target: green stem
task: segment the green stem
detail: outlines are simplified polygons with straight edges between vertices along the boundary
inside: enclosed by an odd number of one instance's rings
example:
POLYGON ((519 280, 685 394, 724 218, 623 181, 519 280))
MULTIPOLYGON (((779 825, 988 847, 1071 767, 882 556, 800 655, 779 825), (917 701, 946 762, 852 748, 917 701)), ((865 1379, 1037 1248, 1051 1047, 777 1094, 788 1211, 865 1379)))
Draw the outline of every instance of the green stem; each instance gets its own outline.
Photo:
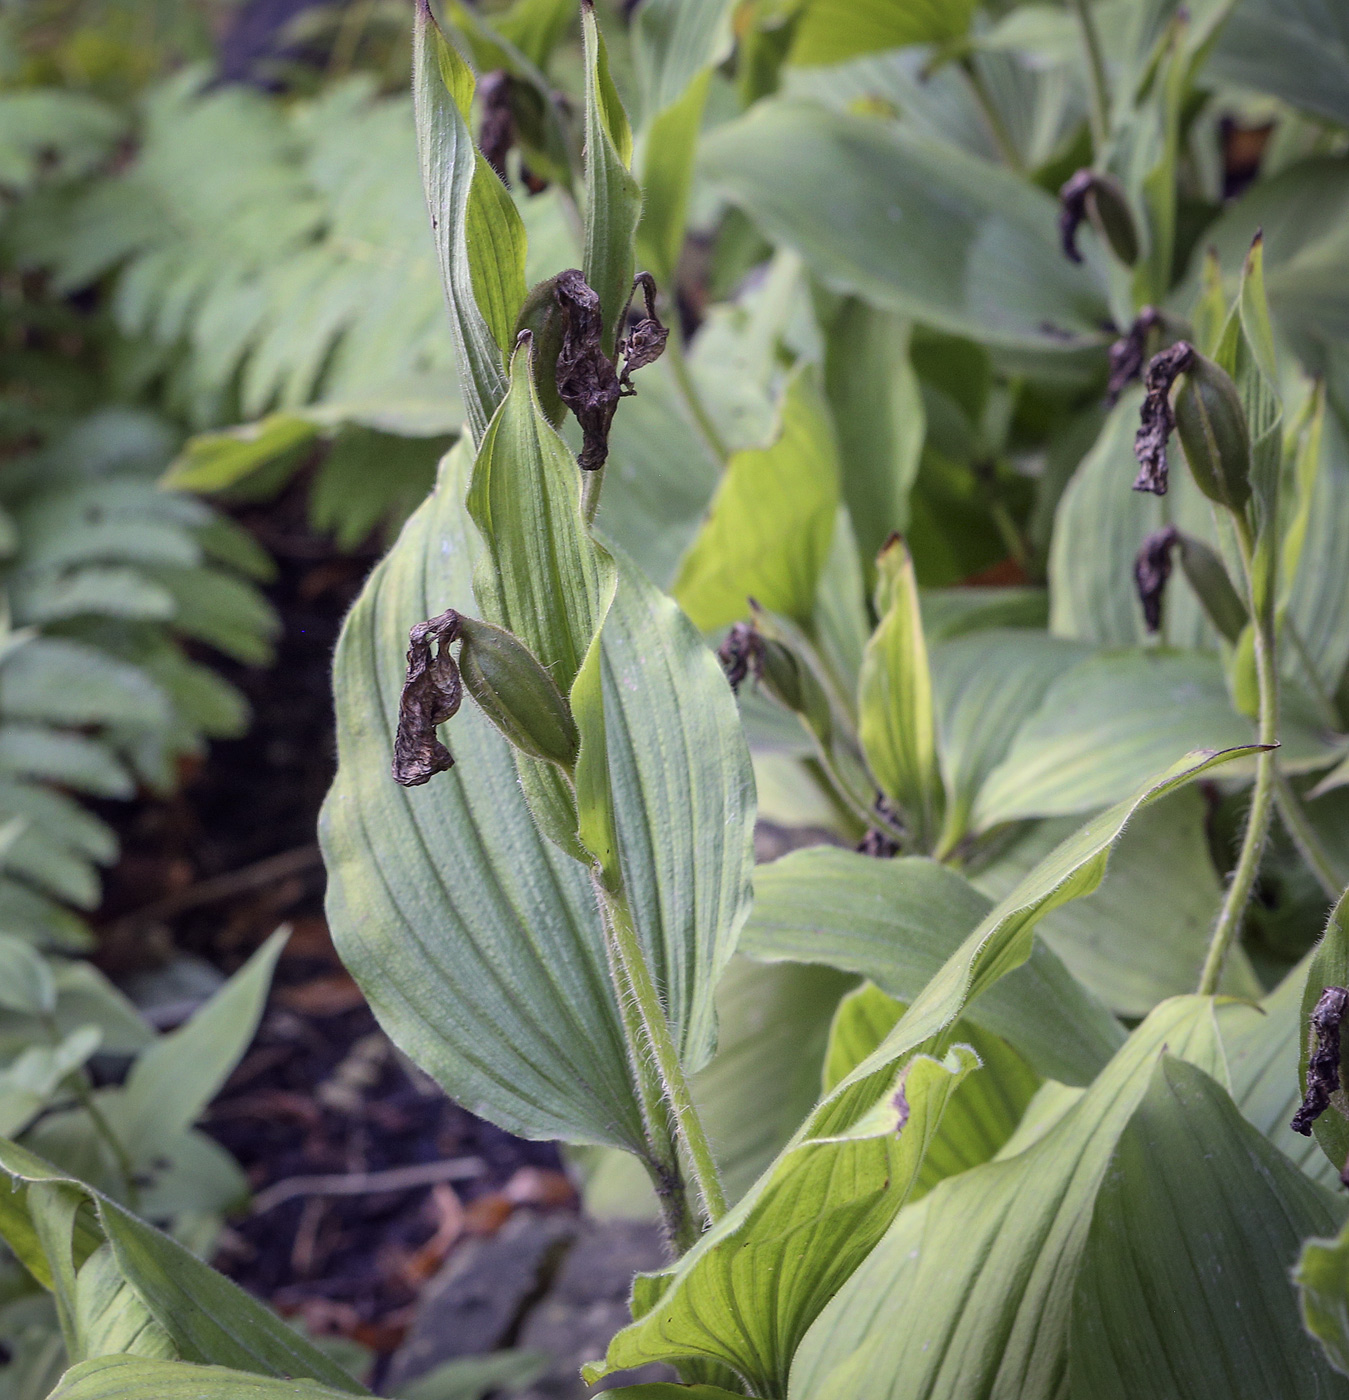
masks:
POLYGON ((726 1212, 727 1204, 713 1153, 690 1089, 659 993, 637 936, 625 892, 608 889, 600 879, 595 880, 606 929, 621 977, 620 995, 626 986, 639 1019, 643 1043, 635 1048, 639 1058, 646 1051, 656 1069, 680 1139, 687 1151, 694 1179, 709 1222, 714 1223, 726 1212))
POLYGON ((1338 900, 1345 888, 1345 882, 1322 843, 1299 797, 1286 775, 1275 766, 1275 799, 1280 816, 1291 839, 1328 898, 1338 900))
POLYGON ((1258 872, 1274 809, 1278 731, 1278 676, 1272 613, 1269 606, 1257 607, 1252 586, 1254 542, 1245 514, 1234 512, 1237 538, 1246 576, 1255 631, 1255 656, 1259 696, 1259 742, 1270 747, 1256 758, 1256 776, 1242 846, 1212 936, 1198 986, 1200 995, 1212 995, 1217 989, 1228 951, 1239 932, 1258 872))
POLYGON ((971 89, 1002 160, 1016 173, 1025 173, 1025 166, 1005 124, 972 60, 968 57, 961 59, 960 66, 965 73, 971 89))
POLYGON ((1091 0, 1070 0, 1077 18, 1087 59, 1088 81, 1090 96, 1089 117, 1094 153, 1099 156, 1105 145, 1109 132, 1109 91, 1102 50, 1091 12, 1091 0))
MULTIPOLYGON (((688 412, 713 455, 724 465, 729 457, 729 450, 708 413, 690 371, 683 349, 679 328, 676 323, 671 328, 664 355, 669 360, 677 388, 688 412)), ((676 314, 672 312, 670 320, 675 322, 676 314)))
POLYGON ((605 468, 601 466, 596 470, 582 472, 581 510, 586 524, 593 524, 598 509, 603 482, 605 468))

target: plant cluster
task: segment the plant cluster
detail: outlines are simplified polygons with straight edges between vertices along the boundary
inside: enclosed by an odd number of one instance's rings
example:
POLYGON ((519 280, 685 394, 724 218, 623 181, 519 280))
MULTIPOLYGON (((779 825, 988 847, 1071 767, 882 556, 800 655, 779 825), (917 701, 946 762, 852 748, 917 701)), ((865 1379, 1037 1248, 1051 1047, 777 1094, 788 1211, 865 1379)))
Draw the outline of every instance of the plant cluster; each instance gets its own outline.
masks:
MULTIPOLYGON (((644 1, 628 33, 634 134, 592 3, 582 4, 581 93, 562 98, 547 75, 571 15, 553 0, 521 0, 497 13, 419 0, 413 48, 417 146, 465 423, 437 478, 352 609, 334 660, 340 766, 321 821, 334 939, 390 1036, 463 1104, 510 1130, 583 1150, 595 1209, 622 1195, 664 1221, 670 1265, 633 1281, 632 1316, 586 1379, 664 1360, 681 1384, 629 1387, 633 1400, 919 1396, 1339 1395, 1347 1390, 1345 1173, 1349 1149, 1340 1049, 1349 967, 1346 687, 1349 639, 1344 351, 1345 31, 1338 16, 1303 0, 1009 7, 874 0, 644 1), (713 192, 731 203, 715 259, 759 265, 736 303, 712 309, 687 356, 674 292, 691 212, 713 192), (1225 103, 1247 117, 1273 114, 1260 180, 1226 204, 1218 148, 1225 103), (753 865, 756 810, 828 827, 839 841, 753 865), (525 192, 543 183, 578 233, 549 245, 525 192)), ((0 1148, 16 1190, 0 1232, 55 1300, 69 1360, 57 1397, 351 1393, 355 1384, 270 1316, 96 1192, 16 1148, 0 1148)))

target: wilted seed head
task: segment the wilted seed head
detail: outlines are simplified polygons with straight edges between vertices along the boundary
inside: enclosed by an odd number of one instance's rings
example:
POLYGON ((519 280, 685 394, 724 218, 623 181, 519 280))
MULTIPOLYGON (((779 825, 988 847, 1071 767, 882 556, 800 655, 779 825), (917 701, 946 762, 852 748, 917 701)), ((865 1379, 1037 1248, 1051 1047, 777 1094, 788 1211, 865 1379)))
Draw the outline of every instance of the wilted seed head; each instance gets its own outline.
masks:
POLYGON ((737 691, 748 675, 757 680, 761 674, 763 657, 763 638, 752 623, 739 622, 733 625, 718 650, 717 654, 732 690, 737 691))
POLYGON ((460 616, 453 610, 449 610, 410 629, 406 677, 401 695, 391 769, 394 780, 407 787, 425 784, 433 775, 453 767, 454 758, 436 735, 437 726, 449 720, 459 709, 463 695, 460 675, 448 648, 459 634, 460 616))
POLYGON ((477 84, 477 93, 482 103, 482 118, 479 133, 479 147, 484 157, 503 183, 509 186, 506 164, 506 158, 516 139, 515 121, 511 101, 511 77, 505 70, 498 70, 484 74, 477 84))
POLYGON ((620 377, 621 392, 625 394, 635 393, 630 378, 631 373, 655 361, 663 353, 668 339, 669 331, 660 321, 655 309, 656 287, 654 279, 649 272, 641 272, 637 275, 620 323, 625 328, 633 298, 640 287, 643 294, 645 313, 630 329, 625 329, 620 337, 617 348, 624 361, 620 377))
POLYGON ((1141 467, 1132 489, 1165 496, 1168 488, 1167 440, 1175 424, 1169 394, 1175 379, 1189 366, 1196 353, 1188 343, 1181 341, 1155 356, 1148 365, 1144 378, 1146 394, 1140 412, 1140 426, 1135 435, 1134 452, 1141 467))
POLYGON ((1114 405, 1127 385, 1141 375, 1146 356, 1147 339, 1150 333, 1161 321, 1161 317, 1155 308, 1146 305, 1139 313, 1127 332, 1113 343, 1109 351, 1110 372, 1107 385, 1106 402, 1109 407, 1114 405))
POLYGON ((1349 1004, 1349 989, 1333 986, 1325 988, 1310 1017, 1309 1036, 1313 1044, 1307 1068, 1304 1100, 1290 1123, 1291 1130, 1310 1137, 1313 1124, 1331 1103, 1333 1095, 1340 1090, 1341 1024, 1349 1004))
POLYGON ((1081 263, 1082 258, 1076 242, 1081 223, 1086 218, 1123 264, 1130 267, 1136 262, 1139 250, 1137 232, 1124 188, 1113 175, 1089 169, 1077 170, 1059 191, 1060 204, 1059 227, 1063 252, 1070 260, 1081 263))
POLYGON ((583 447, 577 462, 583 470, 596 471, 607 461, 609 431, 621 391, 616 370, 602 349, 602 314, 599 298, 578 269, 568 269, 555 278, 555 297, 563 318, 563 335, 556 366, 556 382, 559 398, 576 417, 583 434, 583 447))
POLYGON ((1147 629, 1152 634, 1160 629, 1164 591, 1172 570, 1172 551, 1179 539, 1178 531, 1172 525, 1146 536, 1134 563, 1134 577, 1147 629))

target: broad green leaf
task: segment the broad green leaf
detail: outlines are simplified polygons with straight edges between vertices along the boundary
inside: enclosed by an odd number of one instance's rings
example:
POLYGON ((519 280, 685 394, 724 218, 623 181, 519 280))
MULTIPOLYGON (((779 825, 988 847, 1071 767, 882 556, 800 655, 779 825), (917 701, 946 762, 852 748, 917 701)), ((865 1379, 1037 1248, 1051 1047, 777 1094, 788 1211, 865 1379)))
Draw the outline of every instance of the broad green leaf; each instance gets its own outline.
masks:
MULTIPOLYGON (((951 1099, 927 1152, 912 1199, 917 1199, 941 1180, 992 1159, 1012 1135, 1042 1080, 1005 1041, 962 1020, 953 1029, 952 1038, 975 1049, 981 1067, 962 1082, 951 1099)), ((831 1090, 880 1045, 907 1007, 867 982, 841 1000, 832 1025, 825 1068, 825 1090, 831 1090)))
POLYGON ((266 1377, 311 1377, 345 1393, 365 1393, 361 1386, 272 1312, 172 1240, 82 1182, 70 1178, 16 1144, 0 1140, 0 1169, 11 1177, 14 1189, 3 1194, 4 1208, 0 1212, 0 1233, 29 1270, 49 1289, 53 1282, 52 1264, 43 1255, 34 1232, 35 1191, 63 1190, 92 1208, 92 1215, 83 1207, 74 1219, 72 1266, 82 1264, 105 1239, 123 1276, 186 1361, 235 1367, 266 1377))
POLYGON ((551 1359, 545 1352, 525 1350, 504 1350, 478 1355, 459 1356, 438 1366, 400 1387, 398 1400, 481 1400, 485 1394, 496 1394, 508 1386, 513 1390, 528 1386, 548 1370, 551 1359))
MULTIPOLYGON (((1232 708, 1218 657, 1199 653, 1119 652, 1093 657, 1064 672, 1049 686, 1039 709, 1021 726, 1005 758, 990 774, 975 803, 971 822, 979 830, 1010 820, 1086 812, 1117 800, 1145 775, 1202 746, 1211 749, 1233 748, 1252 742, 1252 724, 1232 708)), ((1295 772, 1328 765, 1336 751, 1290 714, 1283 728, 1282 768, 1295 772)))
POLYGON ((1000 347, 1061 350, 1100 343, 1104 300, 1090 269, 1064 260, 1054 235, 1055 209, 1048 196, 1004 170, 949 148, 927 144, 900 125, 780 99, 757 104, 748 115, 715 131, 704 143, 704 171, 775 240, 795 249, 827 284, 952 333, 1000 347))
POLYGON ((1305 1038, 1301 1010, 1311 953, 1255 1004, 1234 1002, 1219 1008, 1219 1020, 1231 1077, 1233 1099, 1247 1120, 1311 1178, 1331 1190, 1339 1189, 1339 1171, 1325 1156, 1314 1137, 1295 1134, 1289 1125, 1301 1099, 1298 1069, 1299 1053, 1305 1038))
POLYGON ((636 231, 641 209, 641 190, 629 169, 632 156, 632 136, 626 115, 610 75, 606 47, 597 22, 592 0, 582 0, 582 23, 585 57, 585 221, 583 269, 587 283, 599 296, 603 318, 603 349, 612 355, 620 316, 628 300, 633 284, 636 231))
MULTIPOLYGON (((437 490, 411 520, 349 617, 336 657, 339 772, 323 814, 321 834, 329 870, 329 916, 341 951, 393 1039, 459 1100, 518 1134, 631 1147, 641 1146, 641 1127, 592 887, 584 869, 541 836, 518 789, 511 750, 469 702, 446 732, 459 763, 424 789, 399 789, 387 775, 409 626, 452 605, 471 610, 473 557, 483 549, 461 503, 468 463, 462 449, 447 458, 437 490)), ((733 700, 714 659, 673 605, 626 566, 604 636, 611 774, 625 844, 622 862, 633 908, 690 1064, 704 1056, 711 1031, 711 987, 731 948, 748 900, 752 783, 733 700)))
POLYGON ((892 531, 904 532, 909 522, 909 493, 917 476, 925 429, 925 416, 920 388, 908 356, 910 324, 897 313, 877 310, 856 298, 845 298, 827 323, 824 368, 826 390, 838 440, 843 494, 864 558, 873 560, 892 531))
POLYGON ((1243 1119, 1224 1089, 1196 1066, 1164 1054, 1117 1145, 1096 1199, 1073 1295, 1068 1393, 1076 1400, 1129 1400, 1142 1394, 1226 1400, 1235 1395, 1349 1396, 1349 1382, 1335 1376, 1301 1329, 1296 1299, 1285 1280, 1307 1233, 1330 1233, 1344 1216, 1342 1205, 1317 1189, 1243 1119))
POLYGON ((739 1393, 728 1391, 716 1386, 703 1384, 685 1385, 669 1382, 649 1382, 630 1386, 617 1387, 603 1392, 615 1400, 740 1400, 739 1393))
POLYGON ((1295 163, 1267 180, 1258 182, 1205 230, 1204 246, 1211 246, 1230 280, 1242 265, 1256 230, 1263 231, 1264 277, 1273 320, 1312 371, 1325 370, 1329 346, 1343 337, 1349 322, 1349 294, 1345 274, 1349 259, 1342 234, 1349 203, 1349 161, 1320 155, 1295 163))
MULTIPOLYGON (((1031 951, 1033 925, 1044 913, 1099 886, 1111 848, 1132 813, 1234 756, 1193 754, 1090 822, 1061 846, 975 928, 926 985, 885 1040, 830 1093, 750 1191, 673 1269, 643 1285, 633 1302, 637 1320, 614 1338, 604 1363, 585 1368, 591 1382, 609 1371, 654 1360, 698 1357, 729 1365, 758 1389, 781 1392, 801 1331, 853 1273, 901 1205, 909 1190, 859 1194, 863 1182, 914 1181, 926 1145, 914 1143, 913 1122, 921 1116, 927 1137, 956 1080, 974 1064, 974 1057, 937 1062, 923 1048, 941 1046, 965 1006, 1026 960, 1031 951), (907 1131, 894 1138, 898 1091, 909 1108, 907 1131), (742 1300, 754 1296, 758 1306, 751 1312, 742 1300), (884 1138, 871 1135, 888 1122, 884 1138), (927 1104, 929 1090, 941 1103, 927 1104)), ((1146 1025, 1162 1026, 1174 1051, 1179 1029, 1193 1030, 1195 1003, 1202 1009, 1204 1053, 1221 1052, 1208 998, 1164 1004, 1146 1025)), ((1110 1065, 1127 1081, 1133 1068, 1125 1047, 1110 1065)), ((1096 1084, 1110 1083, 1110 1102, 1119 1092, 1108 1071, 1096 1084)), ((972 1181, 986 1167, 954 1179, 972 1181)))
POLYGON ((0 1071, 0 1135, 16 1135, 30 1124, 53 1100, 70 1074, 83 1067, 99 1047, 100 1037, 97 1027, 80 1026, 52 1045, 36 1044, 28 1046, 0 1071))
POLYGON ((1349 1374, 1349 1224, 1333 1238, 1313 1238, 1306 1241, 1294 1272, 1294 1280, 1299 1290, 1303 1323, 1307 1331, 1319 1342, 1332 1366, 1341 1373, 1349 1374))
POLYGON ((982 785, 1003 758, 1022 724, 1038 709, 1052 681, 1089 654, 1085 647, 1034 630, 989 628, 933 645, 930 660, 937 722, 938 752, 947 808, 939 849, 951 850, 968 831, 971 811, 982 785))
POLYGON ((1209 62, 1209 71, 1229 83, 1278 96, 1289 103, 1342 126, 1349 126, 1349 17, 1329 0, 1242 0, 1223 27, 1209 62))
POLYGON ((78 1342, 78 1350, 71 1360, 83 1360, 117 1354, 177 1359, 177 1351, 167 1332, 160 1326, 120 1272, 110 1246, 104 1243, 81 1265, 76 1275, 74 1329, 78 1342))
POLYGON ((965 35, 977 4, 976 0, 805 0, 794 34, 789 62, 805 65, 833 64, 866 53, 917 44, 947 44, 965 35))
POLYGON ((180 456, 173 462, 163 478, 163 485, 186 491, 209 493, 227 490, 280 459, 293 457, 295 467, 300 465, 299 452, 312 444, 318 435, 318 427, 306 418, 278 412, 256 422, 219 432, 199 434, 189 440, 180 456))
POLYGON ((647 0, 637 8, 633 22, 632 58, 643 97, 643 122, 649 123, 683 99, 701 75, 724 58, 731 47, 731 0, 647 0))
MULTIPOLYGON (((710 78, 710 70, 705 70, 677 101, 653 118, 642 145, 642 207, 636 234, 636 254, 662 285, 673 287, 677 264, 684 244, 694 163, 710 78)), ((639 25, 653 8, 649 3, 640 12, 639 25)))
MULTIPOLYGON (((866 977, 903 1003, 912 1002, 972 930, 989 915, 993 903, 955 871, 924 858, 878 860, 827 846, 794 853, 755 871, 755 904, 741 938, 741 951, 753 958, 827 964, 866 977)), ((1075 1084, 1088 1084, 1123 1041, 1123 1030, 1098 1001, 1084 993, 1052 952, 1037 940, 1027 961, 967 1009, 968 1021, 1011 1042, 1040 1073, 1075 1084)))
POLYGON ((113 1355, 82 1362, 66 1372, 48 1400, 324 1400, 350 1393, 307 1381, 263 1377, 218 1366, 203 1366, 182 1361, 113 1355))
POLYGON ((782 1393, 795 1346, 819 1312, 880 1235, 914 1185, 925 1152, 952 1092, 978 1063, 972 1051, 956 1046, 942 1060, 916 1055, 891 1080, 886 1093, 848 1128, 816 1137, 807 1125, 750 1194, 709 1230, 669 1272, 639 1278, 633 1302, 636 1321, 613 1338, 604 1362, 585 1367, 582 1374, 591 1382, 608 1373, 660 1359, 701 1358, 731 1366, 762 1394, 782 1393))
POLYGON ((750 597, 766 609, 808 626, 812 618, 817 586, 831 546, 839 494, 838 456, 831 426, 811 370, 805 367, 796 372, 784 390, 779 428, 771 447, 739 451, 732 456, 712 503, 708 520, 684 557, 672 592, 698 628, 708 632, 748 614, 750 597))
POLYGON ((483 169, 467 123, 475 82, 467 64, 439 30, 426 0, 418 0, 415 25, 413 90, 422 178, 462 381, 463 397, 473 438, 480 439, 507 387, 496 328, 477 303, 478 287, 499 255, 505 278, 517 265, 523 292, 523 239, 517 226, 494 220, 480 203, 475 210, 473 192, 483 169), (490 240, 470 248, 470 230, 490 240))
POLYGON ((225 1082, 253 1040, 270 987, 273 970, 290 933, 284 926, 256 951, 246 964, 180 1028, 157 1039, 136 1059, 117 1104, 116 1126, 135 1161, 149 1165, 164 1147, 192 1125, 225 1082))
POLYGON ((885 1237, 822 1312, 796 1354, 789 1393, 795 1398, 828 1394, 834 1400, 925 1400, 1001 1394, 1036 1400, 1060 1395, 1067 1368, 1072 1290, 1096 1198, 1120 1135, 1148 1089, 1153 1069, 1164 1053, 1191 1059, 1221 1073, 1221 1050, 1209 998, 1184 997, 1163 1004, 1138 1028, 1094 1083, 1047 1132, 1022 1151, 1015 1142, 995 1161, 941 1182, 924 1199, 903 1210, 885 1237))
POLYGON ((829 968, 788 963, 768 964, 738 958, 731 963, 717 988, 718 1052, 695 1079, 692 1087, 717 1157, 728 1199, 738 1200, 774 1158, 821 1096, 821 1072, 832 1021, 841 996, 855 984, 855 978, 829 968))
POLYGON ((54 1013, 56 1005, 56 990, 50 965, 30 944, 12 934, 0 934, 0 1006, 7 1010, 41 1016, 54 1013))
MULTIPOLYGON (((1311 1028, 1311 1015, 1325 988, 1349 986, 1349 891, 1345 892, 1329 915, 1324 935, 1311 956, 1303 992, 1297 1035, 1299 1050, 1297 1086, 1305 1093, 1308 1063, 1314 1040, 1311 1028)), ((1330 1105, 1316 1120, 1312 1128, 1315 1139, 1338 1174, 1349 1162, 1349 1120, 1333 1099, 1330 1105)), ((1341 1068, 1341 1086, 1345 1082, 1341 1068)))
POLYGON ((877 610, 882 618, 865 649, 858 691, 859 734, 870 769, 884 792, 903 812, 920 850, 929 848, 940 814, 941 789, 937 765, 935 705, 913 561, 903 540, 896 536, 887 543, 878 560, 877 610))
MULTIPOLYGON (((1047 916, 1037 934, 1059 956, 1075 977, 1119 1014, 1139 1019, 1164 998, 1192 989, 1197 983, 1222 892, 1207 844, 1205 803, 1197 792, 1188 788, 1139 813, 1124 831, 1100 890, 1047 916)), ((1001 896, 1076 826, 1076 818, 1048 820, 1029 828, 974 879, 979 888, 994 899, 1001 896)), ((1222 990, 1229 995, 1260 997, 1260 988, 1243 953, 1229 959, 1222 990)))

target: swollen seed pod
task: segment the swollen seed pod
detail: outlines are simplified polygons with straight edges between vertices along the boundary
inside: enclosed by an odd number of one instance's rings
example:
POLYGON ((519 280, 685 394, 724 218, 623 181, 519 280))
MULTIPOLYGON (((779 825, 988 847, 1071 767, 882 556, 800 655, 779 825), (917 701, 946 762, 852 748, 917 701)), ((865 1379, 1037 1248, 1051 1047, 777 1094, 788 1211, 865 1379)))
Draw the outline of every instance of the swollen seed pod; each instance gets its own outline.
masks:
POLYGON ((1085 198, 1085 209, 1089 220, 1099 236, 1105 241, 1122 264, 1132 267, 1139 257, 1139 243, 1136 225, 1122 184, 1113 175, 1097 173, 1085 198))
POLYGON ((485 715, 515 747, 534 758, 551 761, 570 773, 575 765, 580 739, 570 708, 551 677, 526 646, 506 630, 481 620, 462 618, 459 668, 464 687, 485 715))
POLYGON ((1249 430, 1243 406, 1231 377, 1217 364, 1195 351, 1185 367, 1183 381, 1174 398, 1175 425, 1197 486, 1209 499, 1234 511, 1240 511, 1250 498, 1251 447, 1249 430))

